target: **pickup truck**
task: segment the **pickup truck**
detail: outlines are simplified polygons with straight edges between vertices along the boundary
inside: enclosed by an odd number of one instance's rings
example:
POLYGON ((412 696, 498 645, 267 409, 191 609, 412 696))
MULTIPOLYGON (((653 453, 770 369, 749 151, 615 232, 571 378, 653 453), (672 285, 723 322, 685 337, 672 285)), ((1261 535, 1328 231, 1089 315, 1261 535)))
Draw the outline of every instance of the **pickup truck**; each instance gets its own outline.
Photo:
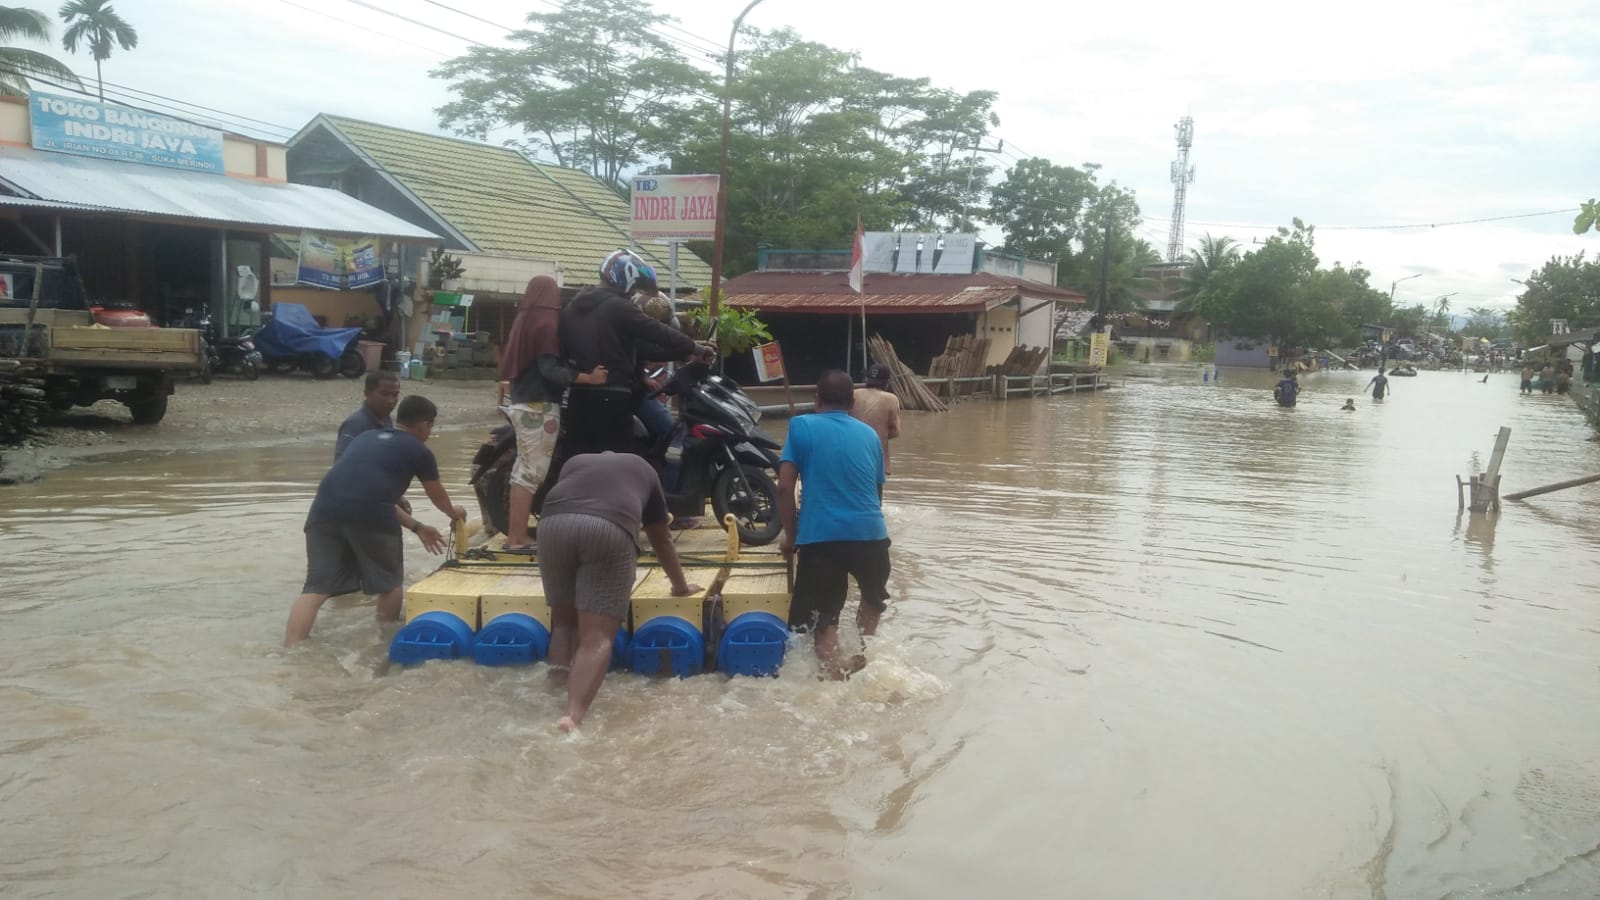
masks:
POLYGON ((89 302, 74 259, 57 257, 0 256, 0 358, 29 359, 43 367, 47 401, 57 410, 89 405, 106 398, 126 404, 136 424, 157 424, 165 415, 174 375, 197 373, 205 364, 205 348, 199 330, 151 327, 142 314, 105 315, 89 302), (123 327, 108 327, 96 320, 127 324, 123 327))

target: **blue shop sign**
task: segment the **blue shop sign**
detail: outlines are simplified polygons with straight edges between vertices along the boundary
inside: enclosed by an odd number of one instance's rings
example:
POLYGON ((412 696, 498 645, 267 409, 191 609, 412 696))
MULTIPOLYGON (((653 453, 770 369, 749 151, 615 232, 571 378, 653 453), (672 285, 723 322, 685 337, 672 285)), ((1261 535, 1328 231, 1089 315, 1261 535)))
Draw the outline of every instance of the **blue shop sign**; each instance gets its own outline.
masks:
POLYGON ((223 132, 194 123, 138 109, 76 97, 34 91, 29 94, 30 125, 34 149, 224 175, 223 132))

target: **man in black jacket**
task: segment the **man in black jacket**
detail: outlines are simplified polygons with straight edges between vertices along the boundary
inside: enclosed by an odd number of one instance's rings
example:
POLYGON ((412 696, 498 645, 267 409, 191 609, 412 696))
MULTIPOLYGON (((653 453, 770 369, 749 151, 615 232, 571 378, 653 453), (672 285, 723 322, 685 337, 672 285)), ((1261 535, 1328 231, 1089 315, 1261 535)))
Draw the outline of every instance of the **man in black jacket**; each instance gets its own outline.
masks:
POLYGON ((608 374, 604 385, 573 385, 566 393, 561 416, 561 430, 549 469, 534 499, 533 509, 537 514, 566 461, 577 454, 611 451, 630 452, 634 449, 632 422, 640 387, 640 360, 685 361, 704 349, 687 336, 647 316, 630 298, 634 293, 659 291, 654 270, 632 251, 619 250, 607 257, 600 267, 601 284, 581 291, 562 311, 559 326, 560 353, 579 371, 586 372, 603 366, 608 374))

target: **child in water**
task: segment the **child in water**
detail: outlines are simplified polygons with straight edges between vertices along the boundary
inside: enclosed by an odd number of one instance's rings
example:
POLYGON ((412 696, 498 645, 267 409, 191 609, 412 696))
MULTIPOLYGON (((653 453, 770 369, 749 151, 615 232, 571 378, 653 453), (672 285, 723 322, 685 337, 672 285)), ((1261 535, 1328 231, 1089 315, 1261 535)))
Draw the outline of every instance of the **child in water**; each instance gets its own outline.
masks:
POLYGON ((1342 411, 1355 411, 1356 407, 1353 398, 1347 398, 1344 405, 1341 408, 1342 411))

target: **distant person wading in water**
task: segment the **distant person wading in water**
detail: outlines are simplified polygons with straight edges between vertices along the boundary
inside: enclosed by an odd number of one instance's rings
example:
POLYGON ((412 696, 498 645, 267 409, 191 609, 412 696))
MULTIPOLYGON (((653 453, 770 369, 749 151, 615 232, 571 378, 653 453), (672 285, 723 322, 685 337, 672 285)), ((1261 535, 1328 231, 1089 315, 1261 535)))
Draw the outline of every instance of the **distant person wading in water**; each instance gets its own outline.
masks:
POLYGON ((1389 379, 1385 375, 1384 370, 1380 368, 1376 376, 1369 381, 1372 396, 1375 400, 1382 401, 1387 395, 1389 391, 1388 384, 1389 379))
POLYGON ((1295 407, 1300 389, 1295 372, 1291 371, 1285 371, 1285 377, 1277 383, 1274 389, 1274 398, 1281 407, 1295 407))

